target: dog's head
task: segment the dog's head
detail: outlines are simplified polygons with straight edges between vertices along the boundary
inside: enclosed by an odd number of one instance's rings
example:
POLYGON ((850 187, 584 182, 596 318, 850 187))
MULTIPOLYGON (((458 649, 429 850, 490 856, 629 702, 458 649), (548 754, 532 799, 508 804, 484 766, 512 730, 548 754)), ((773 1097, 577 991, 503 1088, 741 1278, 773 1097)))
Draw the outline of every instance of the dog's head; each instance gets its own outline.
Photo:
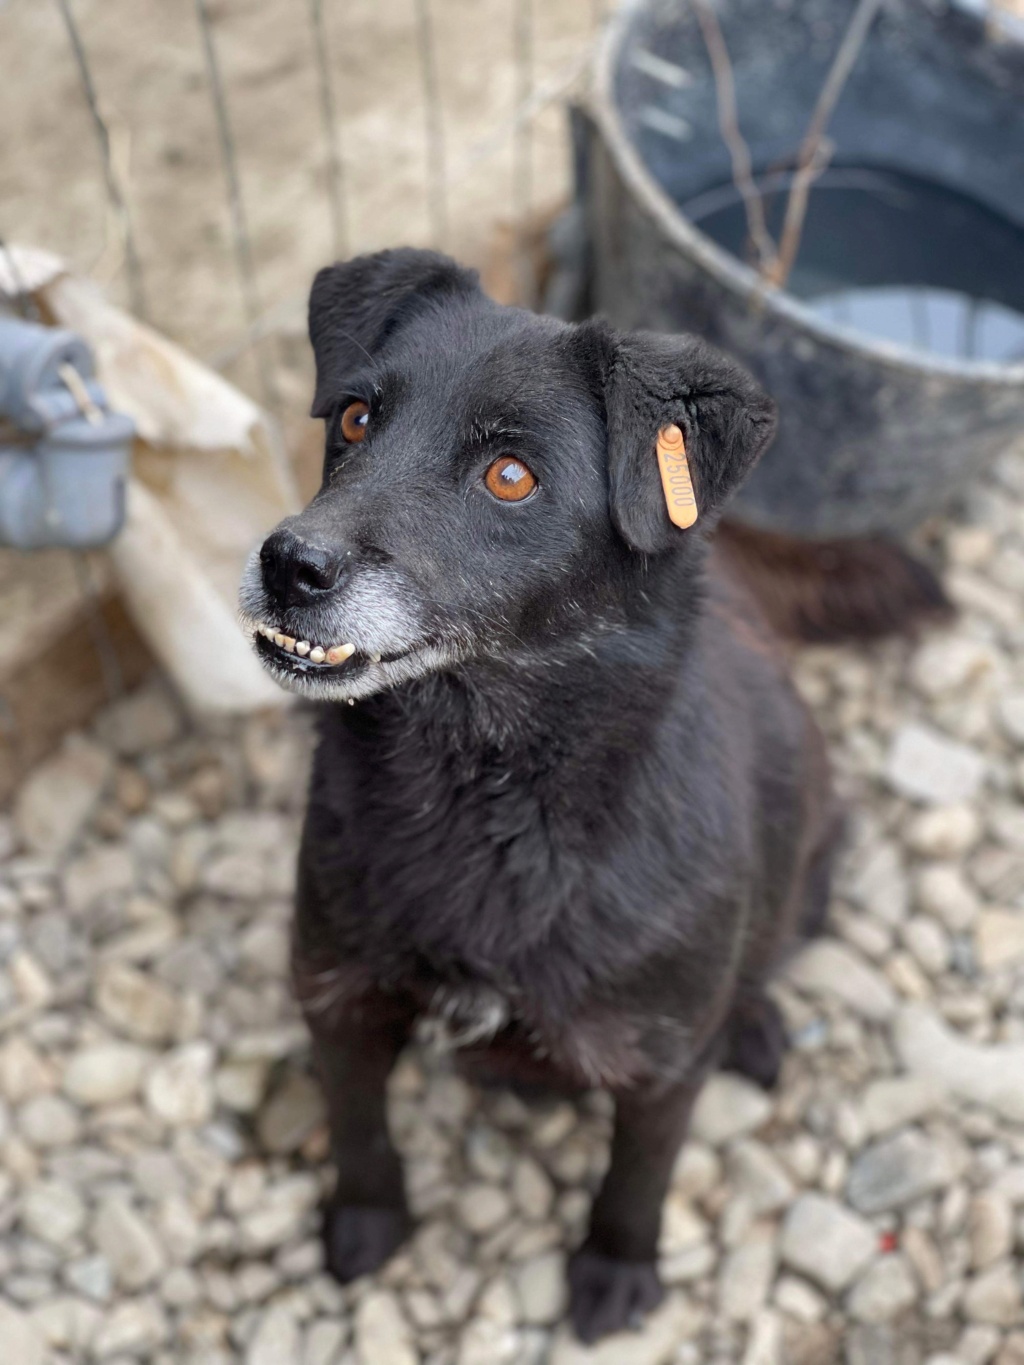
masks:
POLYGON ((470 659, 519 656, 549 640, 586 640, 628 616, 629 595, 710 526, 722 504, 753 464, 773 430, 773 405, 740 369, 694 338, 615 333, 601 322, 573 326, 489 301, 472 273, 434 253, 399 249, 357 259, 318 272, 310 299, 310 332, 318 367, 313 413, 327 422, 323 486, 305 511, 282 522, 253 557, 243 583, 240 605, 261 659, 281 684, 319 699, 355 699, 470 659), (675 528, 667 515, 655 450, 657 430, 669 422, 682 427, 700 516, 692 531, 675 528))

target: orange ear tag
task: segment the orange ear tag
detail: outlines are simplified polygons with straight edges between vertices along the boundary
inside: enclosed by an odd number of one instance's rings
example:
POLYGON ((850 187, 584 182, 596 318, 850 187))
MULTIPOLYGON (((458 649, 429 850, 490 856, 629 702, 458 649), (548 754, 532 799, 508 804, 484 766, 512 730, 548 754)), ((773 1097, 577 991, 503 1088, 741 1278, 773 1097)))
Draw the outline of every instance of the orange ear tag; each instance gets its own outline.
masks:
POLYGON ((677 424, 669 424, 659 431, 657 441, 657 454, 662 483, 669 517, 676 526, 685 529, 693 525, 699 516, 686 453, 683 433, 677 424))

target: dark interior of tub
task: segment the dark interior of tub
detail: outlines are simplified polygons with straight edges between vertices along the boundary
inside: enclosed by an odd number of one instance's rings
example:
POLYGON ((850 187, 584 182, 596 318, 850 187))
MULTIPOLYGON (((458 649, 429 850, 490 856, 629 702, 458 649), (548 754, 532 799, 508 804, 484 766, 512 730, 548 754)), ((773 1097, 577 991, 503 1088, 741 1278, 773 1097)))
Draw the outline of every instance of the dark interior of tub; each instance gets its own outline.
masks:
MULTIPOLYGON (((908 0, 879 14, 828 128, 836 149, 810 196, 799 256, 787 288, 826 321, 949 358, 1024 361, 1024 50, 998 49, 984 42, 980 26, 952 9, 908 0)), ((619 54, 614 94, 626 131, 654 176, 688 219, 728 252, 752 263, 746 216, 718 128, 714 83, 701 32, 687 3, 654 5, 638 12, 619 54)), ((853 8, 851 0, 807 0, 788 6, 765 0, 725 0, 716 7, 736 74, 740 122, 751 149, 769 229, 778 241, 795 157, 819 89, 853 8)))

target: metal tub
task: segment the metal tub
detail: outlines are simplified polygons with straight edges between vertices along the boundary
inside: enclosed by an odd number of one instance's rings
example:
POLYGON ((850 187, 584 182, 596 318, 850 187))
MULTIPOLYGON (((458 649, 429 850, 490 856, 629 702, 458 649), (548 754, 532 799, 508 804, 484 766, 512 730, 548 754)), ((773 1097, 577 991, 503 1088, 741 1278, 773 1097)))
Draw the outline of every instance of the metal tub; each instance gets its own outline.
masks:
MULTIPOLYGON (((905 532, 948 504, 1024 431, 1024 364, 941 357, 824 320, 792 293, 766 286, 752 267, 711 240, 677 207, 731 180, 730 161, 718 129, 713 77, 695 15, 685 0, 638 0, 619 13, 602 50, 578 163, 579 196, 588 247, 589 306, 621 326, 695 332, 738 356, 779 401, 779 435, 733 506, 737 516, 751 525, 811 538, 905 532)), ((1024 45, 992 39, 980 17, 944 0, 889 0, 875 22, 831 122, 835 166, 867 166, 925 178, 966 195, 1017 228, 1024 228, 1024 45)), ((740 118, 757 172, 793 155, 853 7, 853 0, 723 0, 716 6, 736 73, 740 118)), ((962 242, 965 262, 974 245, 962 242)))

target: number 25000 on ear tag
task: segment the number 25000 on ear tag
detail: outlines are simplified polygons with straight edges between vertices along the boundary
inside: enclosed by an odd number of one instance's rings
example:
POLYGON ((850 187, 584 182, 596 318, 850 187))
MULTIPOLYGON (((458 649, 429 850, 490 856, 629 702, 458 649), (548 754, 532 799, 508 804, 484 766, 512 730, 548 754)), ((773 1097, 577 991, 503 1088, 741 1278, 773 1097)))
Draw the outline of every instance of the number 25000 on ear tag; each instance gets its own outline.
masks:
POLYGON ((693 525, 699 516, 687 458, 683 433, 677 424, 669 424, 659 431, 657 441, 657 454, 662 483, 669 517, 676 526, 685 529, 693 525))

